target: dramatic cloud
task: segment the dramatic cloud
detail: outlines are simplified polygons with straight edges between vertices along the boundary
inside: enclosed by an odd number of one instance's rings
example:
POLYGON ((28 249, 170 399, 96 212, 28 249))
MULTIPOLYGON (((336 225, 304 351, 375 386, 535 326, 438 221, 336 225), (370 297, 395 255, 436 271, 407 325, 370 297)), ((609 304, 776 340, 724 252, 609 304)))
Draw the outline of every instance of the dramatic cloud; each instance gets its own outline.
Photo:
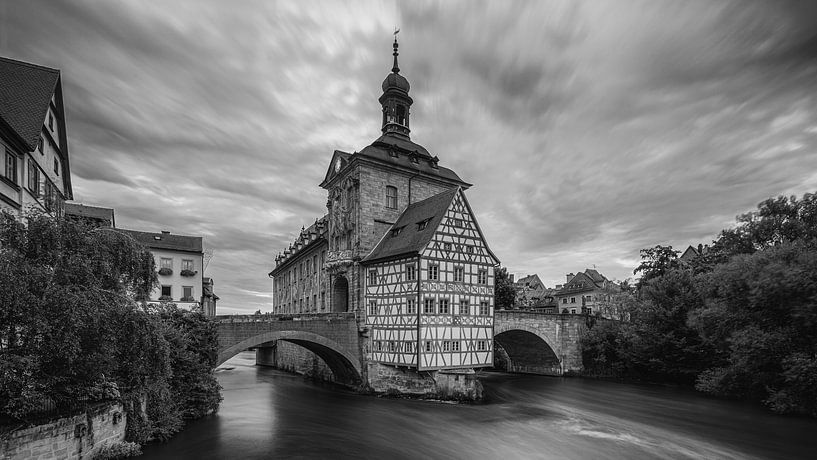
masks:
POLYGON ((325 192, 318 187, 333 150, 359 151, 378 136, 380 83, 391 67, 390 35, 395 25, 401 27, 401 69, 413 85, 412 137, 475 186, 467 192, 491 246, 512 273, 538 273, 549 286, 563 282, 564 274, 595 265, 606 275, 621 280, 631 275, 641 248, 664 243, 679 248, 711 240, 738 215, 769 196, 817 191, 817 6, 814 2, 600 1, 322 3, 306 7, 294 2, 158 2, 5 1, 0 8, 0 55, 62 69, 76 200, 115 208, 119 227, 204 236, 214 255, 206 273, 215 278, 222 312, 269 310, 273 257, 325 211, 325 192))

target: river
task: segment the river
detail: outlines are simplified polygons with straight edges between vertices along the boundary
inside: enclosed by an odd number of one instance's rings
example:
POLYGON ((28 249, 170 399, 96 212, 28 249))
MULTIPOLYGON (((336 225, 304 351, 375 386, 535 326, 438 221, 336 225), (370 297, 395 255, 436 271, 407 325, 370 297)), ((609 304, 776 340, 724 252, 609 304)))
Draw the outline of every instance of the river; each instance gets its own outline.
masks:
POLYGON ((179 459, 345 458, 402 459, 416 458, 463 459, 487 458, 496 459, 536 458, 583 459, 696 458, 739 459, 766 458, 780 459, 817 458, 817 420, 779 417, 753 405, 707 398, 689 390, 598 381, 486 372, 483 380, 489 400, 481 405, 464 405, 425 401, 384 399, 354 393, 304 381, 302 377, 254 365, 254 352, 243 352, 224 364, 216 373, 223 388, 224 401, 218 414, 192 423, 167 443, 146 446, 144 458, 179 459))

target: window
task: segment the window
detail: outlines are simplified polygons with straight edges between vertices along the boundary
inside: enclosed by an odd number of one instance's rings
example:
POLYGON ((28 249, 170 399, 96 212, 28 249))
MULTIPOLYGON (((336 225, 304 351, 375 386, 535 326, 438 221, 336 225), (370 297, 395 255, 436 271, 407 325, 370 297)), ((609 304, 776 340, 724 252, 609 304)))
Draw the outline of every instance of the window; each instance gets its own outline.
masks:
POLYGON ((54 173, 58 176, 60 175, 59 166, 59 160, 56 158, 54 158, 54 173))
POLYGON ((588 295, 587 297, 586 295, 586 301, 592 301, 592 295, 588 295))
POLYGON ((53 116, 50 112, 48 118, 48 125, 50 130, 53 131, 53 116))
POLYGON ((369 315, 376 315, 377 313, 377 302, 373 300, 369 302, 369 315))
POLYGON ((432 342, 430 341, 425 341, 425 351, 429 352, 432 351, 432 342))
POLYGON ((417 222, 418 227, 418 231, 421 231, 427 228, 428 222, 429 224, 430 219, 426 219, 419 222, 417 222))
POLYGON ((28 162, 28 188, 34 196, 39 196, 39 169, 34 160, 30 158, 28 162))
POLYGON ((438 280, 439 278, 439 266, 433 264, 428 266, 428 279, 431 280, 438 280))
POLYGON ((406 343, 405 341, 404 349, 406 353, 413 353, 414 351, 414 342, 408 341, 406 343))
POLYGON ((570 303, 572 304, 576 303, 576 299, 575 297, 571 297, 570 299, 570 303))
POLYGON ((386 208, 393 209, 397 209, 397 188, 392 186, 386 186, 386 208))
POLYGON ((466 245, 466 252, 470 254, 471 253, 473 253, 474 247, 470 245, 466 245))
POLYGON ((464 274, 464 268, 462 267, 455 267, 454 270, 454 282, 463 282, 464 274))
POLYGON ((423 313, 426 314, 434 314, 435 312, 434 298, 425 298, 424 301, 424 308, 423 313))
POLYGON ((391 231, 391 236, 394 237, 398 236, 400 232, 403 227, 399 227, 397 228, 393 228, 391 231))
POLYGON ((587 306, 586 311, 588 315, 592 315, 592 307, 588 307, 587 306))
POLYGON ((458 227, 462 227, 462 220, 457 218, 456 218, 454 219, 453 220, 453 226, 458 227))
POLYGON ((446 241, 443 245, 443 249, 446 251, 451 251, 451 243, 447 242, 446 241))
POLYGON ((416 268, 414 264, 410 264, 406 265, 406 280, 408 281, 415 280, 416 278, 416 268))
POLYGON ((449 300, 447 299, 440 299, 439 302, 439 314, 448 314, 449 312, 449 300))
POLYGON ((168 285, 162 285, 161 288, 161 296, 172 297, 172 286, 168 285))
POLYGON ((188 270, 193 271, 193 260, 191 259, 182 259, 182 263, 181 268, 183 270, 188 270))
POLYGON ((486 349, 486 342, 485 340, 482 340, 478 341, 478 350, 481 351, 485 351, 486 349))
POLYGON ((305 265, 305 276, 308 276, 310 271, 310 260, 306 260, 305 265))
POLYGON ((568 299, 567 298, 563 298, 562 301, 563 304, 567 304, 568 299))
POLYGON ((487 301, 482 301, 481 303, 480 301, 479 314, 482 316, 488 316, 490 312, 489 309, 489 305, 487 301))
POLYGON ((377 283, 377 270, 375 269, 371 269, 373 270, 369 270, 369 275, 368 279, 369 285, 376 285, 377 283))
POLYGON ((161 258, 160 261, 160 268, 171 268, 172 270, 172 258, 161 258))
POLYGON ((485 270, 479 270, 478 273, 478 284, 487 284, 487 271, 485 270))
POLYGON ((443 351, 446 352, 450 351, 451 346, 451 342, 449 341, 443 341, 443 351))
POLYGON ((193 297, 193 287, 191 286, 183 286, 183 298, 186 299, 192 299, 193 297))
POLYGON ((42 136, 41 135, 38 139, 38 143, 37 148, 40 152, 42 154, 44 154, 44 141, 42 136))
POLYGON ((460 299, 459 314, 462 315, 469 315, 470 313, 470 309, 469 300, 467 299, 460 299))
POLYGON ((313 274, 317 274, 318 268, 317 259, 317 255, 313 255, 312 261, 313 267, 313 274))
POLYGON ((452 341, 452 351, 456 352, 460 351, 460 341, 452 341))
POLYGON ((416 313, 416 309, 415 300, 413 299, 407 299, 406 313, 409 314, 414 314, 416 313))
POLYGON ((572 314, 576 314, 576 310, 575 308, 571 308, 570 313, 572 314))
POLYGON ((6 154, 5 173, 5 177, 11 181, 16 184, 17 182, 17 160, 15 155, 7 151, 6 154))

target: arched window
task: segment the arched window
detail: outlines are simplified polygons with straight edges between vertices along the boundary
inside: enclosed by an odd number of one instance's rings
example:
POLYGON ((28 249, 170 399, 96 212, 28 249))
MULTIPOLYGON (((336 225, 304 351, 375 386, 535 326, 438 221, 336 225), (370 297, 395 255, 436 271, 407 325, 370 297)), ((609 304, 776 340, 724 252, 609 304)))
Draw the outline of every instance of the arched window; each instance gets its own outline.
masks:
POLYGON ((403 126, 407 126, 407 124, 406 107, 403 105, 397 105, 396 110, 396 122, 401 125, 403 126))

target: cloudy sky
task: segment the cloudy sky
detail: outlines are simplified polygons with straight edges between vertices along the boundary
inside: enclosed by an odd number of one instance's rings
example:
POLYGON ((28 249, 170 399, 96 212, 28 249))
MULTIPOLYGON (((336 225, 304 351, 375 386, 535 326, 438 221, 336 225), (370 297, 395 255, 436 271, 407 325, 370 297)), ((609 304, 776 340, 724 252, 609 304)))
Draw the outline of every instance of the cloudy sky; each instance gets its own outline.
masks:
POLYGON ((631 277, 641 248, 666 243, 683 250, 688 243, 710 242, 720 230, 767 197, 817 191, 817 2, 683 1, 378 2, 60 1, 1 0, 0 5, 0 55, 62 69, 75 200, 115 208, 118 227, 204 236, 214 255, 206 274, 215 278, 221 313, 270 311, 272 258, 325 211, 326 194, 319 186, 334 148, 353 153, 379 137, 379 85, 390 69, 392 30, 400 26, 400 67, 413 86, 412 137, 474 186, 467 193, 492 249, 513 274, 538 273, 548 287, 564 281, 564 274, 595 266, 612 279, 631 277))

